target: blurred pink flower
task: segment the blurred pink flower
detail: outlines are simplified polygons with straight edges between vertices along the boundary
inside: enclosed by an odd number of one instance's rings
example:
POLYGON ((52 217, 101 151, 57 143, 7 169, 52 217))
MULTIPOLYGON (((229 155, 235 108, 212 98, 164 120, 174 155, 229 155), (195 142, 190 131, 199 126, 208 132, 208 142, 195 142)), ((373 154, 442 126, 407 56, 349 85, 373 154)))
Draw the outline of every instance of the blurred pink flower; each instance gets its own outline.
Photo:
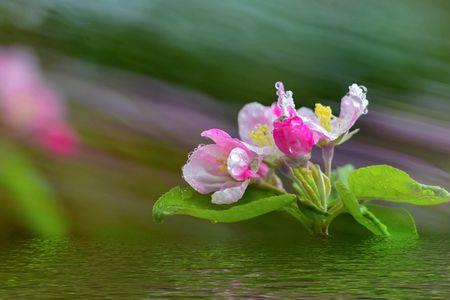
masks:
POLYGON ((198 192, 204 194, 212 193, 212 203, 219 204, 230 204, 238 201, 243 195, 247 187, 252 179, 258 179, 267 174, 268 170, 267 166, 262 163, 262 157, 255 152, 249 149, 246 144, 235 138, 233 138, 227 133, 219 129, 211 129, 203 132, 201 135, 212 140, 215 144, 202 145, 197 148, 190 156, 188 161, 182 170, 184 179, 198 192))
POLYGON ((39 145, 55 154, 67 155, 73 153, 77 148, 78 141, 76 135, 65 120, 65 109, 63 100, 58 92, 48 83, 43 79, 36 59, 30 51, 22 48, 13 47, 0 49, 0 112, 2 121, 7 125, 18 133, 31 137, 39 145))
POLYGON ((43 147, 41 148, 47 149, 53 153, 64 156, 73 154, 78 147, 78 138, 75 134, 73 130, 64 123, 56 123, 50 126, 46 126, 36 137, 38 139, 37 142, 43 147))

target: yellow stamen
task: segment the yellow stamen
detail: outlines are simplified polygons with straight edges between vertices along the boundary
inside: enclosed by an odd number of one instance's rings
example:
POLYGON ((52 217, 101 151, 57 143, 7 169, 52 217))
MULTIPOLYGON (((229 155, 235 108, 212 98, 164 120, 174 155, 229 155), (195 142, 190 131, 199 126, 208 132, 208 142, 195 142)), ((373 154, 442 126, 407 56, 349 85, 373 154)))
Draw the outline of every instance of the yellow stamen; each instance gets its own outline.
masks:
POLYGON ((225 172, 227 171, 227 166, 224 162, 224 164, 221 164, 218 168, 220 171, 225 172))
POLYGON ((223 157, 219 158, 218 161, 220 163, 221 163, 218 168, 219 170, 223 172, 227 172, 227 155, 224 154, 223 157))
POLYGON ((318 103, 316 103, 315 106, 315 113, 319 119, 320 122, 323 127, 328 131, 332 130, 331 129, 331 123, 330 123, 332 115, 332 111, 330 107, 328 106, 323 106, 322 104, 318 103))
POLYGON ((267 124, 258 124, 255 129, 249 132, 249 135, 253 142, 254 142, 259 146, 263 147, 264 146, 273 146, 273 143, 270 130, 267 124))

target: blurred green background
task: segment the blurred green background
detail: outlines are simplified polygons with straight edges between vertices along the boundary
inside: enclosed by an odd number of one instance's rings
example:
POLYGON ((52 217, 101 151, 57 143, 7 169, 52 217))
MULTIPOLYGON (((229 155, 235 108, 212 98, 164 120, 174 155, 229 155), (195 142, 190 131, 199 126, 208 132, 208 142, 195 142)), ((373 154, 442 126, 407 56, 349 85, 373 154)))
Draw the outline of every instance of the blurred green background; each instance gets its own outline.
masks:
MULTIPOLYGON (((275 100, 274 83, 280 80, 293 91, 297 104, 311 106, 318 100, 331 105, 337 112, 340 98, 346 93, 348 85, 354 82, 368 86, 369 113, 358 122, 360 134, 337 150, 335 166, 350 162, 357 166, 385 163, 401 168, 422 182, 450 188, 450 3, 446 1, 249 1, 173 1, 134 1, 0 0, 0 46, 22 45, 33 49, 41 61, 45 76, 63 92, 68 101, 70 120, 82 139, 81 151, 75 156, 65 159, 55 159, 24 143, 9 140, 0 150, 0 198, 0 235, 10 236, 39 235, 56 229, 75 235, 90 236, 118 234, 228 234, 232 232, 258 232, 280 227, 292 231, 289 220, 267 216, 264 223, 258 219, 240 224, 212 226, 206 222, 179 217, 157 226, 151 220, 151 206, 158 196, 176 184, 184 184, 179 173, 189 151, 203 140, 198 136, 202 130, 217 127, 237 134, 236 114, 243 104, 252 101, 270 104, 275 100)), ((449 231, 449 205, 412 210, 422 231, 449 231)), ((8 140, 7 129, 1 128, 0 139, 8 140)))

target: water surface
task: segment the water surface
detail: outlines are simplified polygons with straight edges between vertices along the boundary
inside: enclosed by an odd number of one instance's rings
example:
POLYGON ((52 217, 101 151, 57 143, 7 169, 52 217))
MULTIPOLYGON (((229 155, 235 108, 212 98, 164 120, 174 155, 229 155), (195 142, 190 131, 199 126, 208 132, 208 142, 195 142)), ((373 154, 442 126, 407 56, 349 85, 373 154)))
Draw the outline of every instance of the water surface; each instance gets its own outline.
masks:
POLYGON ((277 236, 253 237, 249 236, 226 238, 221 237, 195 238, 163 237, 156 238, 83 240, 71 239, 57 241, 37 239, 20 241, 2 245, 0 252, 0 299, 48 299, 52 298, 73 299, 93 299, 206 298, 234 299, 239 298, 263 298, 330 299, 364 298, 415 299, 448 298, 450 294, 450 258, 448 254, 450 243, 447 236, 429 236, 418 239, 384 240, 373 238, 331 239, 327 240, 277 236))

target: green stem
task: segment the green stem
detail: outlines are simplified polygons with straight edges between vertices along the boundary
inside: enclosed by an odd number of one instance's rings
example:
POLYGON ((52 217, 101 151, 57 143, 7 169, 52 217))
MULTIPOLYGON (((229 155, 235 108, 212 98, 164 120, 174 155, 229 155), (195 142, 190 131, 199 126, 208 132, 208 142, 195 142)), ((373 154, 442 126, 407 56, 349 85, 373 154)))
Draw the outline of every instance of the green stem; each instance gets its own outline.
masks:
POLYGON ((389 236, 390 234, 387 229, 387 227, 383 224, 366 208, 363 212, 363 215, 370 220, 373 224, 377 226, 380 231, 386 236, 389 236))
POLYGON ((322 156, 325 168, 325 173, 328 178, 330 178, 332 166, 332 162, 334 154, 334 144, 331 143, 327 145, 322 147, 322 156))
POLYGON ((327 221, 322 219, 322 220, 317 221, 315 224, 315 233, 323 237, 328 237, 329 233, 328 231, 329 225, 330 224, 326 222, 327 221))
POLYGON ((329 208, 329 215, 326 220, 327 225, 329 226, 336 217, 345 212, 345 209, 343 204, 341 200, 333 206, 329 208))
POLYGON ((329 211, 328 211, 330 215, 333 215, 337 213, 344 208, 344 206, 341 200, 339 199, 332 202, 331 202, 330 206, 329 211))
POLYGON ((265 189, 272 191, 279 195, 284 194, 286 194, 286 191, 282 189, 272 185, 268 183, 263 181, 259 181, 257 184, 257 186, 258 186, 265 189))

